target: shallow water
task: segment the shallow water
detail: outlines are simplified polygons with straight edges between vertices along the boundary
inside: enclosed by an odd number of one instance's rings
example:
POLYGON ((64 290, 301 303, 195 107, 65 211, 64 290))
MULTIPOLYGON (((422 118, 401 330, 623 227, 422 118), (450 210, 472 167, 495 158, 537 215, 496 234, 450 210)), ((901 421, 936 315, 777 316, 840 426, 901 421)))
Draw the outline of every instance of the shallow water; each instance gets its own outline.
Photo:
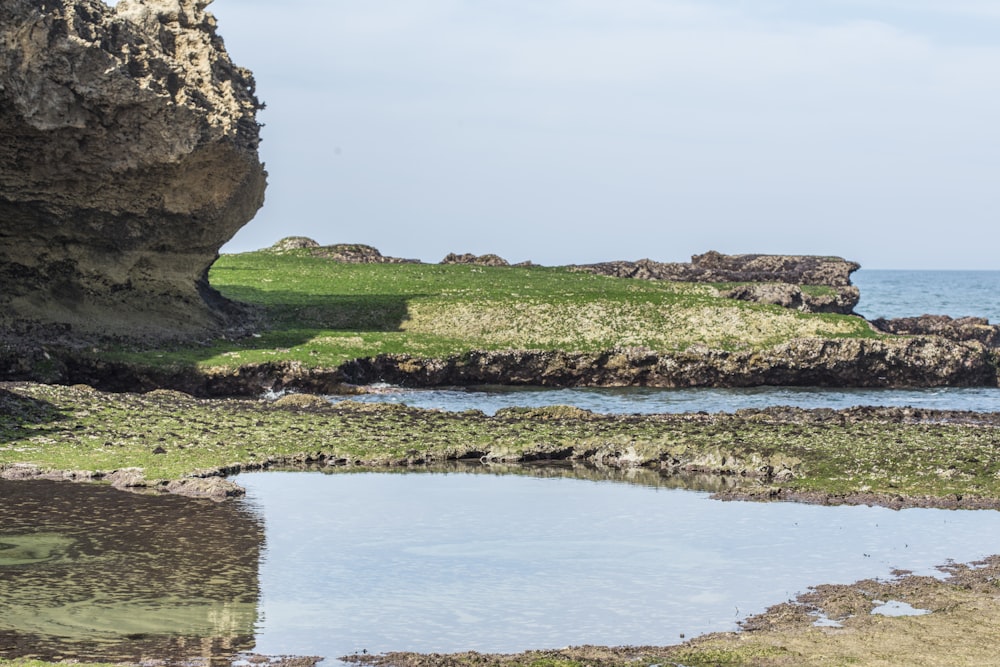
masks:
POLYGON ((138 496, 104 486, 36 481, 0 481, 0 657, 72 658, 105 661, 139 661, 149 656, 213 658, 248 649, 253 643, 259 596, 258 569, 263 530, 259 516, 242 504, 201 502, 175 497, 138 496))
POLYGON ((617 483, 486 474, 379 474, 262 473, 238 476, 268 528, 260 575, 262 612, 255 649, 266 654, 305 653, 333 657, 360 651, 514 651, 582 644, 668 644, 704 632, 736 629, 737 621, 820 583, 847 583, 870 577, 889 577, 894 567, 932 575, 946 560, 969 561, 1000 551, 1000 512, 911 509, 898 512, 879 508, 714 502, 704 493, 617 483))
MULTIPOLYGON (((909 406, 930 409, 1000 412, 1000 387, 905 389, 853 389, 782 387, 669 389, 640 387, 618 388, 569 388, 561 389, 494 386, 412 389, 390 386, 377 386, 374 393, 352 396, 351 400, 405 404, 414 407, 455 411, 478 409, 489 415, 507 407, 540 407, 552 405, 571 405, 599 413, 624 414, 634 413, 733 412, 740 409, 779 406, 839 409, 862 405, 909 406)), ((334 402, 344 397, 330 397, 334 402)))
POLYGON ((737 621, 820 583, 846 583, 869 577, 888 577, 895 567, 929 575, 950 558, 963 563, 1000 551, 1000 512, 913 509, 896 512, 879 508, 719 502, 704 493, 671 488, 679 482, 640 470, 631 483, 600 481, 596 470, 504 467, 502 476, 486 466, 459 473, 257 473, 238 476, 249 496, 222 504, 169 497, 137 496, 97 485, 0 481, 0 657, 38 656, 108 661, 148 658, 223 659, 244 652, 337 657, 359 651, 515 651, 580 644, 668 644, 704 632, 735 629, 737 621))

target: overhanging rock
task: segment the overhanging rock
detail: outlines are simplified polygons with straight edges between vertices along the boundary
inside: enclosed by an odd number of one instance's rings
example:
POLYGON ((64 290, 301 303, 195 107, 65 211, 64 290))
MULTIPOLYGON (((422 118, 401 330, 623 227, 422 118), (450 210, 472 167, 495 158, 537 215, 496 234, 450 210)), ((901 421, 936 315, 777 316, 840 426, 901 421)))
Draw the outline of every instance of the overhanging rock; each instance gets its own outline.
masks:
POLYGON ((168 338, 217 333, 239 322, 240 311, 217 294, 207 283, 207 273, 221 246, 252 218, 263 202, 266 174, 258 158, 259 128, 255 113, 260 109, 251 72, 233 65, 203 0, 121 0, 114 9, 99 0, 4 0, 0 5, 0 322, 7 330, 38 335, 119 336, 137 338, 168 338))

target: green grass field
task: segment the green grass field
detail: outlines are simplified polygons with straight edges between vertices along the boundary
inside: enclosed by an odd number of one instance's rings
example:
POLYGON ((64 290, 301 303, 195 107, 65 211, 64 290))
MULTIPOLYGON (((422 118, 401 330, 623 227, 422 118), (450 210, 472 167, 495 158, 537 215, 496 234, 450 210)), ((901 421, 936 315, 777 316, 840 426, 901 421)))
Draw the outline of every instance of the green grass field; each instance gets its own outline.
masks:
POLYGON ((196 363, 202 367, 233 367, 255 362, 294 359, 312 367, 335 367, 349 360, 387 353, 403 353, 426 358, 441 358, 474 350, 528 349, 585 352, 637 346, 665 353, 697 346, 726 350, 762 349, 801 337, 871 337, 875 335, 862 319, 848 316, 812 314, 722 298, 714 285, 619 279, 551 267, 489 267, 464 265, 394 264, 347 264, 312 256, 305 250, 279 253, 264 251, 222 256, 212 268, 209 282, 226 297, 261 308, 265 324, 255 337, 180 348, 116 353, 117 358, 160 365, 196 363))

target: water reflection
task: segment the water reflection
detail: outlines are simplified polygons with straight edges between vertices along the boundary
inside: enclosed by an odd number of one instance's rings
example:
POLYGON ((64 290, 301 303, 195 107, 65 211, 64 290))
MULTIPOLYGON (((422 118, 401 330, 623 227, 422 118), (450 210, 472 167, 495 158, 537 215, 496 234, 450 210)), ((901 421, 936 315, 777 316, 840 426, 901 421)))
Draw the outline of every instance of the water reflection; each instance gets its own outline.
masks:
MULTIPOLYGON (((668 644, 704 632, 734 629, 741 618, 793 597, 811 585, 889 576, 896 567, 927 575, 951 558, 964 563, 1000 551, 1000 513, 714 502, 705 491, 682 490, 684 479, 645 471, 604 471, 581 466, 468 466, 457 464, 420 474, 271 472, 239 475, 249 498, 220 504, 178 498, 137 496, 101 486, 36 482, 0 482, 0 657, 72 658, 89 661, 225 661, 245 650, 267 655, 326 655, 330 660, 357 651, 515 651, 580 644, 668 644)), ((720 490, 721 479, 695 480, 706 492, 720 490)))
MULTIPOLYGON (((472 476, 478 475, 492 477, 519 476, 537 479, 569 479, 626 484, 657 489, 673 489, 714 493, 733 490, 737 487, 755 483, 753 479, 715 474, 673 473, 647 468, 623 468, 599 466, 584 462, 562 460, 542 461, 525 464, 453 460, 418 466, 410 466, 402 468, 368 468, 361 466, 319 468, 309 465, 280 468, 270 468, 268 474, 279 472, 306 472, 337 476, 368 475, 409 475, 460 474, 472 476)), ((244 481, 254 477, 243 476, 244 481)))
POLYGON ((35 481, 0 481, 0 657, 72 658, 95 661, 138 661, 152 657, 179 661, 225 657, 253 648, 259 596, 258 568, 264 533, 260 517, 239 502, 218 504, 172 497, 138 496, 102 486, 35 481))
POLYGON ((821 583, 849 583, 870 577, 889 577, 896 567, 927 575, 951 558, 963 563, 1000 551, 1000 512, 812 506, 788 503, 757 504, 713 501, 704 493, 667 488, 649 477, 650 486, 561 477, 567 471, 547 466, 540 477, 491 473, 383 474, 258 473, 238 476, 266 519, 268 538, 261 571, 263 617, 257 632, 258 653, 342 656, 360 651, 506 652, 584 644, 657 645, 676 643, 680 636, 735 629, 738 621, 821 583))

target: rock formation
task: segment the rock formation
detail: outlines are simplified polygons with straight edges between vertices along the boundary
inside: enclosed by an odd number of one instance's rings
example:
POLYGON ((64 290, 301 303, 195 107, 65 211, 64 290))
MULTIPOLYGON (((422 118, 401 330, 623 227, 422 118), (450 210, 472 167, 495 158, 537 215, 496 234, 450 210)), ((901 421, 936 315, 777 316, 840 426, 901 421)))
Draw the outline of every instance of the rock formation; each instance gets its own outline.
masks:
POLYGON ((372 246, 361 244, 336 244, 325 246, 319 246, 312 249, 310 255, 346 263, 377 264, 419 263, 418 260, 393 257, 382 255, 380 251, 372 246))
POLYGON ((910 317, 890 319, 878 318, 871 321, 872 326, 880 331, 897 335, 919 336, 934 335, 955 341, 977 341, 990 348, 1000 348, 1000 325, 990 325, 988 319, 977 317, 952 318, 946 315, 924 315, 917 317, 910 317))
POLYGON ((0 5, 0 312, 0 326, 30 336, 114 336, 158 338, 214 333, 234 323, 240 313, 207 284, 207 272, 222 245, 253 216, 263 201, 266 175, 258 158, 258 104, 251 73, 231 63, 205 0, 121 0, 114 9, 99 0, 4 0, 0 5))
POLYGON ((338 262, 360 264, 385 264, 420 263, 414 259, 407 259, 385 256, 377 249, 369 245, 361 244, 345 244, 321 245, 316 241, 308 237, 300 236, 292 236, 281 239, 265 251, 281 254, 304 249, 309 250, 310 255, 338 262))
POLYGON ((510 266, 509 262, 503 258, 497 255, 492 253, 479 256, 469 253, 458 254, 454 253, 450 253, 443 258, 440 264, 465 264, 498 267, 503 267, 510 266))
POLYGON ((751 283, 736 286, 722 295, 730 298, 774 304, 810 312, 826 312, 850 314, 859 301, 860 291, 850 283, 850 274, 861 268, 859 264, 836 257, 747 254, 743 255, 726 255, 713 251, 695 256, 690 263, 663 263, 645 259, 634 262, 617 261, 571 267, 578 270, 616 277, 684 282, 723 283, 751 283), (809 290, 802 287, 825 287, 825 290, 809 290))
POLYGON ((698 347, 676 353, 661 353, 643 348, 629 348, 597 353, 529 350, 477 351, 438 360, 391 354, 350 362, 341 367, 342 380, 358 384, 380 381, 410 386, 498 384, 554 386, 748 387, 753 386, 933 387, 938 386, 998 386, 996 358, 979 342, 954 342, 932 336, 894 339, 837 339, 801 338, 758 352, 734 352, 698 347))

